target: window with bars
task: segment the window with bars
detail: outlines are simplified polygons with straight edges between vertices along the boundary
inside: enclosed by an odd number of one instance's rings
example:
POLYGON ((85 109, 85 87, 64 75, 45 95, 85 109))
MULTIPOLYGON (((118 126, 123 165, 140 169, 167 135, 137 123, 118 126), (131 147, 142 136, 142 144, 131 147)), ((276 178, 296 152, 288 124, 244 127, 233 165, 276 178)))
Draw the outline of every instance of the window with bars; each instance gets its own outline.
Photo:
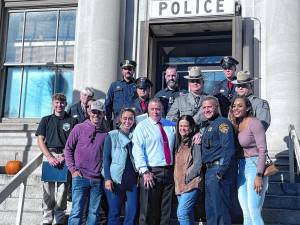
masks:
POLYGON ((10 11, 8 14, 8 28, 7 32, 5 58, 4 64, 6 73, 6 79, 3 116, 11 118, 38 118, 51 113, 51 97, 54 93, 63 92, 67 97, 69 104, 71 104, 73 88, 73 69, 75 37, 76 9, 72 8, 68 9, 62 9, 33 10, 17 11, 10 11))

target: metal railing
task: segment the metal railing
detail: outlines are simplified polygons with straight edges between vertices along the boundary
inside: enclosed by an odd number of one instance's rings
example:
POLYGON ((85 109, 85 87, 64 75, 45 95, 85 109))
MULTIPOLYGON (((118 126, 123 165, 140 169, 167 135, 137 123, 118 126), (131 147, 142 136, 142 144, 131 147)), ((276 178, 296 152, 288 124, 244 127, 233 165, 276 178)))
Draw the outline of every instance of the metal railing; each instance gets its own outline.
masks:
POLYGON ((296 174, 299 175, 300 163, 300 146, 299 141, 294 125, 290 124, 289 127, 289 165, 290 179, 290 183, 295 183, 295 176, 296 174), (295 158, 296 160, 296 172, 295 169, 295 158))
POLYGON ((27 163, 25 167, 20 170, 5 187, 1 190, 0 195, 0 204, 7 199, 16 188, 20 187, 19 192, 19 196, 17 213, 16 220, 16 225, 21 225, 22 221, 23 209, 25 197, 26 185, 27 179, 29 175, 31 175, 34 170, 42 163, 43 156, 44 155, 40 152, 37 156, 28 163, 27 163))

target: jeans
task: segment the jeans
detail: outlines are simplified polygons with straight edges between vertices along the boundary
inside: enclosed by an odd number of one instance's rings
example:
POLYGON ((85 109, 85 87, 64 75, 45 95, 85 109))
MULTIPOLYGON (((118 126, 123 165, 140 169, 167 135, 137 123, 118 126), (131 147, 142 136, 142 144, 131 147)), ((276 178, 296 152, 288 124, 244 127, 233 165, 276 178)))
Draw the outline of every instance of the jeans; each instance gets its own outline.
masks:
POLYGON ((125 200, 126 198, 125 207, 125 212, 124 225, 134 225, 135 223, 137 209, 138 201, 138 190, 136 185, 135 183, 132 187, 131 191, 127 190, 123 190, 120 188, 115 188, 117 189, 113 192, 106 190, 105 191, 106 196, 108 201, 109 209, 108 221, 108 225, 119 225, 120 223, 120 213, 122 204, 125 200))
POLYGON ((239 167, 237 180, 238 192, 238 196, 239 200, 243 213, 244 221, 244 225, 263 225, 264 223, 261 215, 261 211, 263 204, 265 196, 266 191, 268 187, 268 177, 263 177, 263 186, 262 190, 258 195, 254 189, 254 181, 257 173, 256 169, 256 165, 259 157, 250 157, 252 158, 240 159, 238 165, 239 167))
POLYGON ((194 225, 194 206, 197 200, 198 195, 199 191, 198 189, 194 189, 188 192, 184 193, 183 193, 177 196, 178 202, 177 215, 180 225, 194 225))
POLYGON ((103 180, 93 180, 82 177, 77 176, 72 179, 72 209, 68 221, 68 225, 81 225, 82 221, 83 211, 84 213, 84 207, 87 201, 89 201, 87 212, 88 213, 87 218, 86 225, 98 225, 100 220, 100 206, 101 200, 103 193, 103 180))

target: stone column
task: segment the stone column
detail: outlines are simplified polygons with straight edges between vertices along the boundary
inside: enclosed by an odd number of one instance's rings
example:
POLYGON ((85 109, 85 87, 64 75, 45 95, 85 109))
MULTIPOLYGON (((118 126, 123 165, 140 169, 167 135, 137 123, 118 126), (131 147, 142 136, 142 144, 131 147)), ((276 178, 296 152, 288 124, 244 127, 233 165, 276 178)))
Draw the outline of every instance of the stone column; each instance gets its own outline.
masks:
POLYGON ((265 56, 266 74, 266 96, 261 96, 267 98, 270 103, 272 120, 268 133, 269 150, 281 151, 287 149, 286 141, 286 137, 288 134, 288 126, 290 123, 294 124, 298 132, 300 132, 300 59, 300 18, 299 14, 300 10, 300 1, 296 0, 292 0, 283 2, 279 0, 274 1, 269 0, 265 2, 265 15, 266 15, 264 27, 266 33, 265 34, 264 40, 266 44, 265 48, 266 52, 265 56))
POLYGON ((79 93, 82 88, 86 86, 92 86, 96 91, 96 98, 104 98, 107 91, 111 83, 117 79, 117 75, 119 72, 119 44, 121 5, 121 0, 115 0, 104 1, 100 0, 79 0, 78 5, 76 33, 75 61, 74 76, 74 82, 73 86, 74 90, 74 99, 78 98, 79 93))

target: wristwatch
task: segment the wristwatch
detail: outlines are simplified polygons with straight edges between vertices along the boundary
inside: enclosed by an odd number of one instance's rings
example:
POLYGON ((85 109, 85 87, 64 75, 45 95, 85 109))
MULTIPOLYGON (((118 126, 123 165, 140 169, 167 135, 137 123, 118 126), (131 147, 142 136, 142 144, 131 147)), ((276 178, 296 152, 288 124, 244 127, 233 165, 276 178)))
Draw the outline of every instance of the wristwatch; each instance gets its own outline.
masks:
POLYGON ((257 177, 263 177, 263 174, 258 172, 256 174, 257 177))

